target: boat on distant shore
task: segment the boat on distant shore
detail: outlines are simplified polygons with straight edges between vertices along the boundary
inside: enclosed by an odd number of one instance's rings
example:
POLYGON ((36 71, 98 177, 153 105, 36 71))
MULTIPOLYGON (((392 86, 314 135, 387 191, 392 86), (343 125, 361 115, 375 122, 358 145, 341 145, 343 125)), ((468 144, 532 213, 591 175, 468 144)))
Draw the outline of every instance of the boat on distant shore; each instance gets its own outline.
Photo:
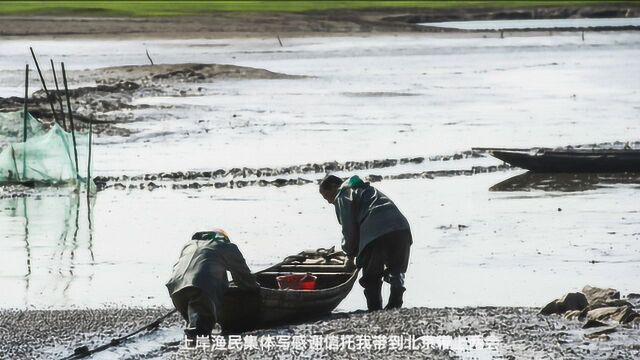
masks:
POLYGON ((331 248, 302 252, 296 255, 289 256, 279 263, 255 274, 260 287, 260 293, 250 293, 240 289, 232 284, 226 291, 222 311, 219 322, 224 332, 232 333, 302 321, 317 318, 331 313, 350 292, 357 278, 358 270, 343 252, 331 248), (316 280, 315 289, 281 289, 278 283, 278 277, 310 274, 314 276, 316 280))
POLYGON ((514 166, 536 172, 555 173, 579 173, 640 172, 640 149, 626 148, 617 149, 585 148, 574 148, 569 147, 560 149, 542 148, 517 149, 507 148, 474 148, 474 150, 485 151, 491 155, 514 166))

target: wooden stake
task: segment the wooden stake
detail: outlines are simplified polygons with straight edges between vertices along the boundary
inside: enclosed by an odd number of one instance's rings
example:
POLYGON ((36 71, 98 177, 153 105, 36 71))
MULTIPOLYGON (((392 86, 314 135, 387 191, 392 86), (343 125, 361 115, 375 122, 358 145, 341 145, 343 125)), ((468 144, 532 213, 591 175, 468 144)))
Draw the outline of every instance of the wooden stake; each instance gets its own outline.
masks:
POLYGON ((39 76, 45 92, 47 99, 49 102, 54 120, 54 121, 58 123, 58 120, 54 109, 54 105, 50 98, 48 90, 42 74, 35 54, 32 47, 30 47, 30 50, 36 66, 39 76))
MULTIPOLYGON (((23 154, 22 159, 23 157, 23 168, 22 177, 25 178, 26 166, 26 147, 27 135, 28 107, 27 103, 28 97, 28 92, 29 78, 28 80, 29 72, 29 66, 30 65, 26 64, 25 79, 25 90, 23 110, 23 154)), ((15 158, 14 161, 15 164, 15 158)))
MULTIPOLYGON (((11 150, 12 159, 15 166, 16 173, 15 176, 17 181, 20 181, 21 179, 21 178, 18 172, 16 161, 14 148, 12 144, 8 146, 10 146, 11 150)), ((13 180, 13 176, 11 171, 9 171, 10 173, 9 180, 13 180)), ((24 174, 23 175, 24 177, 24 174)))
POLYGON ((79 173, 78 160, 76 140, 75 134, 75 130, 72 113, 69 94, 65 68, 63 61, 61 64, 63 80, 65 90, 65 94, 66 98, 69 118, 70 122, 70 126, 72 137, 74 149, 75 162, 76 166, 76 173, 79 173))
POLYGON ((88 151, 87 172, 87 197, 89 198, 90 196, 91 172, 91 167, 92 145, 92 123, 90 120, 89 124, 88 145, 88 151))
POLYGON ((60 108, 63 128, 66 132, 66 123, 62 99, 61 97, 56 74, 55 70, 55 66, 53 61, 54 60, 50 59, 52 71, 56 89, 56 96, 58 100, 60 108))
POLYGON ((23 115, 24 119, 23 120, 24 125, 23 128, 23 142, 26 142, 27 138, 27 126, 28 114, 27 116, 28 106, 27 102, 28 100, 28 95, 29 77, 28 79, 29 73, 29 66, 30 65, 26 64, 25 79, 25 92, 24 96, 23 115))
POLYGON ((146 55, 152 66, 153 64, 154 66, 154 63, 148 51, 148 49, 145 49, 146 55))

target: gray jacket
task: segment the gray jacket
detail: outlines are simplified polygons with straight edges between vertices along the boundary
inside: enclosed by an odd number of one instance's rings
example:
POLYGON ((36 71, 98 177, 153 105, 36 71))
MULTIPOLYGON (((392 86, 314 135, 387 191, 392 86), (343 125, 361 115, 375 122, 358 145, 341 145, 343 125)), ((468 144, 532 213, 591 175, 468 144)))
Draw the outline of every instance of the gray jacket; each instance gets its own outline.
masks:
POLYGON ((235 244, 221 240, 215 239, 213 240, 190 240, 184 245, 178 262, 174 265, 172 276, 166 284, 169 292, 172 297, 181 290, 188 287, 197 287, 206 293, 213 304, 217 318, 223 301, 225 291, 228 287, 229 282, 225 271, 230 271, 236 285, 241 288, 249 290, 255 290, 259 288, 255 277, 251 272, 238 248, 235 244))
POLYGON ((396 206, 388 197, 368 183, 364 183, 358 176, 353 176, 342 184, 334 202, 337 218, 342 227, 343 239, 342 248, 348 256, 358 256, 367 245, 383 235, 400 230, 410 230, 410 226, 407 220, 396 206))

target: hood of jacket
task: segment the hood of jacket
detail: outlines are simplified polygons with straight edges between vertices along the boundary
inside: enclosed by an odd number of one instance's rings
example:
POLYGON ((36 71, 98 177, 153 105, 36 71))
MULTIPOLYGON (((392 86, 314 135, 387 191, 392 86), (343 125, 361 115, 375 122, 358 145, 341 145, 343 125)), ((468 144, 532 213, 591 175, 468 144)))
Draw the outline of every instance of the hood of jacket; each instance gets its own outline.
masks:
POLYGON ((342 192, 346 189, 351 188, 355 188, 364 187, 368 186, 368 183, 364 182, 359 176, 355 175, 349 178, 342 183, 336 196, 336 198, 341 195, 342 192))

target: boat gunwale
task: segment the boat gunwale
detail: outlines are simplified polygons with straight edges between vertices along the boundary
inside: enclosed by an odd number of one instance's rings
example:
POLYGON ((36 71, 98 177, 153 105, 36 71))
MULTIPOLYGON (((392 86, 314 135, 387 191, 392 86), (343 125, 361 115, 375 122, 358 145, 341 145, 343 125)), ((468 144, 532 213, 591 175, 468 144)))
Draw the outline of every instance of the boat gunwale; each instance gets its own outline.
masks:
POLYGON ((352 272, 344 272, 344 274, 351 274, 347 280, 337 285, 330 287, 326 288, 309 290, 299 289, 276 289, 264 287, 260 286, 261 290, 264 289, 269 290, 269 292, 274 292, 288 294, 314 294, 332 291, 336 291, 335 290, 345 286, 351 282, 354 277, 357 278, 359 272, 357 268, 352 272))
POLYGON ((513 154, 527 156, 560 155, 598 156, 605 155, 640 155, 640 149, 586 149, 564 150, 558 150, 537 148, 533 148, 529 150, 522 149, 514 150, 493 149, 485 151, 491 154, 498 153, 513 154))

